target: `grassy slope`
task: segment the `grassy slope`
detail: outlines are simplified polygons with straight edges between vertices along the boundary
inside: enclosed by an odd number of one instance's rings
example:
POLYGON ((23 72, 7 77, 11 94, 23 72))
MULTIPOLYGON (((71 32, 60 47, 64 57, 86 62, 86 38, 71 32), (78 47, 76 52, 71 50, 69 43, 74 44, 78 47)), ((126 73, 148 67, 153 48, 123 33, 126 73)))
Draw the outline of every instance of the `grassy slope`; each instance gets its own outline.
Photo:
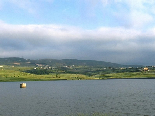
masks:
POLYGON ((24 72, 22 71, 27 70, 32 68, 34 67, 13 67, 5 66, 4 68, 0 68, 0 80, 1 82, 14 81, 43 81, 58 80, 72 80, 87 79, 94 79, 87 76, 80 74, 59 74, 56 78, 56 74, 54 73, 52 73, 48 75, 37 75, 24 72))
POLYGON ((55 73, 51 73, 48 75, 37 75, 24 72, 26 70, 32 69, 34 67, 17 67, 5 66, 2 68, 0 68, 0 82, 18 81, 43 81, 60 80, 79 80, 96 79, 100 79, 117 78, 150 78, 155 77, 155 75, 154 71, 146 72, 129 72, 119 73, 115 73, 100 75, 95 75, 91 77, 81 74, 71 74, 63 73, 56 75, 55 73))
POLYGON ((155 77, 155 73, 149 72, 127 72, 123 73, 116 73, 106 74, 101 78, 154 78, 155 77))

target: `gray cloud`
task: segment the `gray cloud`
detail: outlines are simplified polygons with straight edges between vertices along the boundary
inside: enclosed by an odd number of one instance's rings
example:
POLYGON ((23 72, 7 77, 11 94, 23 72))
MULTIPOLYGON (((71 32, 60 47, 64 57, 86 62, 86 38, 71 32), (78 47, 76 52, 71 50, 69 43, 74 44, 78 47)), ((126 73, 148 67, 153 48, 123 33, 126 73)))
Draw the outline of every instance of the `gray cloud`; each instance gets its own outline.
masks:
POLYGON ((124 64, 130 64, 134 63, 143 64, 151 64, 151 63, 155 64, 153 60, 154 56, 155 46, 154 48, 155 41, 153 38, 155 37, 154 33, 154 29, 152 29, 147 32, 143 32, 132 29, 116 28, 101 28, 93 30, 85 30, 78 28, 69 26, 51 25, 11 25, 0 22, 0 53, 1 51, 0 57, 8 57, 15 56, 34 59, 45 58, 56 58, 60 59, 67 58, 86 59, 93 60, 99 60, 112 62, 124 64))

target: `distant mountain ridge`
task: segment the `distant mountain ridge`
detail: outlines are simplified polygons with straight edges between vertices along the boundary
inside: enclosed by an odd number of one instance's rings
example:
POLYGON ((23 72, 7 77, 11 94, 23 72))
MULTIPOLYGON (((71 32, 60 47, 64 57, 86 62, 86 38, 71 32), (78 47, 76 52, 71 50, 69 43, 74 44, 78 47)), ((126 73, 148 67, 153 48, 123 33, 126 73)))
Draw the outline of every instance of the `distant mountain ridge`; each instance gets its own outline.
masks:
POLYGON ((69 59, 64 59, 60 60, 54 59, 43 59, 33 60, 27 59, 16 57, 9 57, 7 58, 0 58, 0 65, 12 65, 27 66, 45 65, 53 66, 57 67, 58 66, 71 66, 73 65, 78 66, 82 66, 97 67, 110 67, 114 68, 121 67, 142 67, 142 65, 123 65, 115 63, 108 62, 102 61, 89 60, 85 60, 69 59))

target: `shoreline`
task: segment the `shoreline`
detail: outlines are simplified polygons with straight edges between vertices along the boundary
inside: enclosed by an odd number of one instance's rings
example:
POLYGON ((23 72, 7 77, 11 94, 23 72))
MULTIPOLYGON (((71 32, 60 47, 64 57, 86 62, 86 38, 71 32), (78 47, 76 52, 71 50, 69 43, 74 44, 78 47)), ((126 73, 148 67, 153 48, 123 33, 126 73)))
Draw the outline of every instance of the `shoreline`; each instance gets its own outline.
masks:
POLYGON ((155 79, 155 77, 144 77, 136 78, 138 77, 134 78, 106 78, 109 79, 155 79))
MULTIPOLYGON (((0 80, 0 82, 25 82, 25 81, 62 81, 62 80, 65 80, 65 81, 74 81, 74 80, 70 80, 71 79, 33 80, 33 79, 32 80, 20 80, 20 81, 17 80, 17 81, 12 81, 12 80, 5 81, 5 80, 3 81, 3 80, 0 80)), ((81 80, 110 80, 110 79, 155 79, 155 77, 140 77, 140 78, 105 78, 105 79, 81 79, 81 80)), ((76 79, 75 79, 76 80, 76 79)), ((80 80, 79 81, 80 81, 80 80)))

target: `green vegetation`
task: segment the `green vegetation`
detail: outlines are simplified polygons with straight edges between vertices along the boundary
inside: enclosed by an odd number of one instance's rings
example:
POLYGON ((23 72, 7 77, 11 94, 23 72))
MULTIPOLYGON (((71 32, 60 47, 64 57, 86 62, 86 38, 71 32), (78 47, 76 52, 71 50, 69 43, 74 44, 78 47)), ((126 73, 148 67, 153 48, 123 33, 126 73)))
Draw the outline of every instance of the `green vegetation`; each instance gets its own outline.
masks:
POLYGON ((3 68, 0 68, 0 80, 1 82, 14 81, 45 81, 60 80, 73 80, 88 79, 92 79, 92 78, 85 76, 87 75, 77 74, 73 74, 61 73, 57 74, 59 73, 42 74, 43 75, 38 74, 34 74, 26 72, 28 70, 30 70, 34 68, 35 67, 22 67, 16 66, 18 67, 3 66, 3 68))
POLYGON ((61 67, 60 68, 48 69, 39 68, 31 67, 25 67, 15 66, 15 67, 4 65, 6 66, 1 67, 0 70, 0 80, 1 82, 8 81, 43 81, 62 80, 83 80, 100 79, 104 79, 123 78, 154 78, 155 76, 155 70, 153 67, 152 69, 148 71, 144 71, 140 69, 137 70, 137 68, 133 68, 127 69, 129 68, 123 69, 115 69, 111 68, 105 69, 96 68, 84 67, 80 67, 68 68, 68 70, 61 67))
POLYGON ((155 67, 151 66, 152 67, 148 67, 148 70, 144 71, 144 67, 128 67, 116 64, 103 62, 99 61, 92 61, 88 60, 84 61, 78 60, 32 60, 26 60, 22 58, 1 58, 0 61, 0 80, 1 82, 12 81, 42 81, 63 80, 82 80, 101 79, 105 79, 126 78, 155 78, 155 67))

